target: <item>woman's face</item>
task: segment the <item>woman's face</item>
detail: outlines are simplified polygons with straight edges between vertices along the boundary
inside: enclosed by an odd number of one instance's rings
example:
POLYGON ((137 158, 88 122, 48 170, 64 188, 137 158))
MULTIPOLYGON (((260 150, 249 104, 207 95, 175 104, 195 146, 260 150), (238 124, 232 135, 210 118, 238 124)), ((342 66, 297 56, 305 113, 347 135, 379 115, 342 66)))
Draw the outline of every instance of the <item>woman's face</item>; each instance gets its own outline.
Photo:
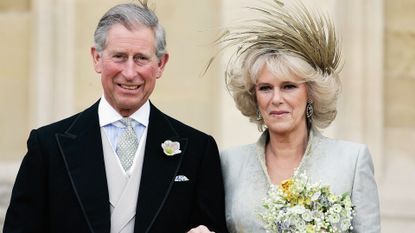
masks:
POLYGON ((257 77, 255 89, 257 104, 265 124, 271 133, 284 134, 288 134, 298 130, 302 130, 306 129, 306 121, 305 110, 308 96, 307 91, 306 84, 301 82, 300 78, 294 75, 293 74, 289 81, 281 79, 270 72, 266 65, 264 65, 257 77))

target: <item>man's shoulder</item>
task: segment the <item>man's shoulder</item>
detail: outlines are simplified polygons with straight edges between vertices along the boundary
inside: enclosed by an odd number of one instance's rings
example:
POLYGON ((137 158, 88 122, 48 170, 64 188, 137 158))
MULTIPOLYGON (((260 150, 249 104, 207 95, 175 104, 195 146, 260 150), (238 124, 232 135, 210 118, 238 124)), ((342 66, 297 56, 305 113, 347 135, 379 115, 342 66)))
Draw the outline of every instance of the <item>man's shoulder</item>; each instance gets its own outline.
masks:
POLYGON ((153 105, 152 107, 152 111, 153 111, 158 115, 163 117, 164 119, 171 127, 173 129, 179 134, 183 136, 186 135, 199 136, 204 137, 209 136, 208 134, 188 124, 183 122, 180 120, 165 113, 158 109, 153 105))
POLYGON ((74 114, 55 121, 51 123, 42 126, 36 129, 39 133, 51 133, 55 134, 57 133, 64 132, 70 128, 77 120, 82 115, 88 115, 95 114, 97 119, 97 109, 96 111, 97 105, 96 107, 95 104, 90 107, 80 112, 74 114))
POLYGON ((173 128, 179 131, 187 134, 191 134, 203 136, 208 136, 208 134, 196 128, 173 117, 166 114, 164 114, 166 118, 171 124, 173 128))
POLYGON ((33 130, 33 132, 37 132, 38 135, 42 135, 42 137, 47 137, 45 138, 51 137, 55 137, 56 134, 63 133, 70 127, 72 123, 80 114, 81 113, 78 113, 73 115, 45 125, 33 130))

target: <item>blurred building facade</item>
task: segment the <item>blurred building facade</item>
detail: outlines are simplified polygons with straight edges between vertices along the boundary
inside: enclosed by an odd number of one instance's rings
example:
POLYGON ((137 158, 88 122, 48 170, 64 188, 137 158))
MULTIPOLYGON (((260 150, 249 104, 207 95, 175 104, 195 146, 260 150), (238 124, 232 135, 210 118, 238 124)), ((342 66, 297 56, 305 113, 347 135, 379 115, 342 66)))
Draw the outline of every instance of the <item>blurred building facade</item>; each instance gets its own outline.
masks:
MULTIPOLYGON (((303 0, 319 8, 327 10, 334 18, 338 31, 342 38, 345 63, 342 74, 343 91, 339 103, 338 117, 332 126, 323 132, 330 136, 368 144, 375 162, 376 176, 381 196, 382 232, 415 232, 415 188, 412 181, 415 177, 415 91, 415 13, 415 0, 303 0)), ((99 77, 93 70, 89 49, 93 42, 92 35, 98 20, 106 10, 115 4, 130 1, 110 0, 0 0, 0 75, 3 90, 0 94, 2 113, 0 117, 0 130, 4 134, 0 139, 0 225, 3 220, 11 189, 19 164, 26 150, 25 143, 31 129, 71 115, 91 105, 102 95, 99 77)), ((222 149, 239 144, 250 143, 256 140, 259 134, 254 126, 236 110, 224 84, 222 62, 218 62, 203 76, 204 67, 213 53, 213 42, 222 27, 230 25, 244 16, 241 10, 242 6, 256 4, 257 0, 193 0, 172 1, 150 0, 167 32, 167 41, 170 59, 163 77, 159 80, 151 101, 166 112, 197 128, 213 135, 222 149)))

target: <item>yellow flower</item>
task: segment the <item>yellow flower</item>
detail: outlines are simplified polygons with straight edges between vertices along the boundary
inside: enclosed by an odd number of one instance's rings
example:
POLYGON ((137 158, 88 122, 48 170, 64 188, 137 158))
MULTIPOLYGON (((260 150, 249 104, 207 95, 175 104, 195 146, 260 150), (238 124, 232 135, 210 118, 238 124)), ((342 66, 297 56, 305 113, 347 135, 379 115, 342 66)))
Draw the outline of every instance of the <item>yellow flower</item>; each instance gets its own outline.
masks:
POLYGON ((286 198, 291 204, 295 204, 296 203, 295 196, 294 198, 292 191, 291 193, 291 188, 294 183, 295 182, 291 179, 287 179, 287 180, 282 181, 280 187, 281 187, 283 192, 286 197, 286 198))
POLYGON ((315 227, 311 224, 307 224, 306 229, 306 233, 315 233, 315 227))
POLYGON ((284 192, 288 192, 288 191, 293 184, 293 180, 291 178, 286 180, 285 180, 281 182, 281 186, 284 192))

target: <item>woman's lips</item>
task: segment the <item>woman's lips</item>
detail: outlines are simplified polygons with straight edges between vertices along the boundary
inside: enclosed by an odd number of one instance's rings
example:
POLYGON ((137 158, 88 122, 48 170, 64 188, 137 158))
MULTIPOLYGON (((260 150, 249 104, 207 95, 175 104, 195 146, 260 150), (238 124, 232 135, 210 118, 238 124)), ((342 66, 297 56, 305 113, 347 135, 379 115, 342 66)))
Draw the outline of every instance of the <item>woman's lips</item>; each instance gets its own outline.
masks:
POLYGON ((281 116, 284 115, 288 113, 288 111, 271 111, 270 114, 271 115, 281 116))

